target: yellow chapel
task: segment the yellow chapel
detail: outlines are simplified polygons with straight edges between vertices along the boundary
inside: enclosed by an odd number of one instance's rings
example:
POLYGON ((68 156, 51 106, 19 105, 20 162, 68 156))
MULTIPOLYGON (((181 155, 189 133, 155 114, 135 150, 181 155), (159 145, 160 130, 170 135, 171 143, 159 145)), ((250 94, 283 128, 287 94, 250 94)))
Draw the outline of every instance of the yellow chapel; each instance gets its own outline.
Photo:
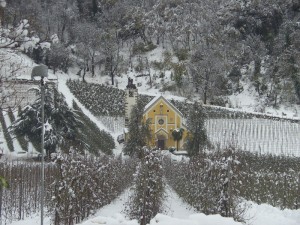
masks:
POLYGON ((183 115, 175 106, 162 96, 157 96, 146 105, 144 109, 144 116, 143 114, 144 122, 148 120, 150 124, 151 136, 152 137, 149 144, 150 146, 160 148, 158 149, 165 150, 177 146, 177 141, 175 141, 172 135, 172 130, 182 128, 184 129, 182 138, 178 144, 179 150, 182 150, 187 136, 188 131, 186 125, 184 124, 184 120, 183 115))
MULTIPOLYGON (((173 147, 176 148, 178 145, 178 150, 183 150, 184 145, 188 132, 188 130, 185 124, 183 114, 171 103, 167 99, 162 96, 156 96, 145 106, 143 114, 143 118, 144 122, 148 121, 150 126, 151 134, 151 140, 149 140, 149 146, 153 148, 157 148, 163 150, 167 150, 173 147), (175 129, 179 129, 183 128, 182 138, 177 144, 177 140, 174 140, 172 133, 175 129)), ((138 91, 136 87, 133 83, 133 79, 128 78, 128 84, 125 90, 125 124, 124 133, 118 136, 117 142, 121 143, 128 140, 128 126, 130 118, 131 111, 133 107, 136 103, 138 98, 138 91)))

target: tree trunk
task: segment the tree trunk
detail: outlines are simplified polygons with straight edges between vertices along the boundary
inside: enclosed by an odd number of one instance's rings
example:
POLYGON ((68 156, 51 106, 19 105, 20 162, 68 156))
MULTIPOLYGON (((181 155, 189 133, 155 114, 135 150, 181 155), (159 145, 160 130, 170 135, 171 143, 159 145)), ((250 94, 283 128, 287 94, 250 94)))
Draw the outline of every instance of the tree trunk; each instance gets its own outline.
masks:
POLYGON ((95 75, 95 57, 93 54, 91 61, 91 67, 92 77, 96 76, 95 75))
POLYGON ((206 71, 204 86, 204 100, 203 100, 205 105, 206 103, 207 105, 207 99, 208 95, 207 97, 209 86, 208 88, 209 82, 209 76, 206 71))
POLYGON ((110 62, 110 69, 111 81, 112 87, 114 84, 114 77, 113 62, 113 58, 111 55, 110 62))
POLYGON ((63 44, 64 40, 64 34, 66 27, 66 23, 64 23, 61 31, 61 41, 63 44))
POLYGON ((85 79, 86 72, 86 68, 83 69, 82 81, 85 82, 86 82, 85 79))
POLYGON ((204 92, 204 96, 203 103, 206 104, 207 104, 207 88, 205 85, 204 92))
POLYGON ((114 84, 114 74, 112 70, 111 72, 111 81, 112 87, 114 84))

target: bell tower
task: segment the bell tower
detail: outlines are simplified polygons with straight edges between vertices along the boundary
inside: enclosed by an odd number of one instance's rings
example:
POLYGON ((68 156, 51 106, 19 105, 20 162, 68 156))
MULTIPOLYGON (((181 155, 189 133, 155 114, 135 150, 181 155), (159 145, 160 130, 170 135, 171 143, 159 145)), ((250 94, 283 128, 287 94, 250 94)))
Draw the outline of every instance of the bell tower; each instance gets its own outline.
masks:
POLYGON ((130 117, 131 111, 134 105, 137 103, 138 91, 135 84, 133 84, 133 79, 129 78, 128 79, 128 83, 126 87, 125 94, 125 127, 128 128, 130 117))

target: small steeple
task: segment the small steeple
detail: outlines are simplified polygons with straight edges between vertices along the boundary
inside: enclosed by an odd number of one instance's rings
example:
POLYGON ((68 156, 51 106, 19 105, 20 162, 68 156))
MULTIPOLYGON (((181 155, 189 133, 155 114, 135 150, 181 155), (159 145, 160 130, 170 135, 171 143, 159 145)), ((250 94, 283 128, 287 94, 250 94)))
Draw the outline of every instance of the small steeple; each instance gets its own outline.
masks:
POLYGON ((133 84, 133 79, 129 78, 128 79, 128 83, 126 87, 125 93, 125 127, 127 128, 129 124, 130 117, 131 111, 134 105, 137 103, 138 91, 135 84, 133 84))

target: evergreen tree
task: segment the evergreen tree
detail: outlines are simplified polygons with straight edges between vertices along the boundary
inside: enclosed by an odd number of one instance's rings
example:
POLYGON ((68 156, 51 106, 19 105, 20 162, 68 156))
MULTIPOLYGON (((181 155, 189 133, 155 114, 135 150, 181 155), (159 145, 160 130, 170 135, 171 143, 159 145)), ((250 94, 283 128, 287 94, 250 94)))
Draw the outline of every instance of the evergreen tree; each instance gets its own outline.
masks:
POLYGON ((177 152, 178 150, 178 145, 180 140, 182 139, 184 130, 183 128, 177 128, 176 130, 175 128, 172 132, 173 139, 177 142, 177 152))
MULTIPOLYGON (((79 142, 76 139, 76 134, 77 130, 81 123, 77 118, 77 116, 67 105, 62 94, 57 92, 56 90, 53 90, 55 94, 52 95, 49 85, 45 84, 45 100, 44 109, 45 115, 44 119, 45 135, 45 148, 48 155, 56 150, 57 145, 59 145, 65 149, 68 150, 73 144, 79 142)), ((42 127, 41 114, 41 98, 38 98, 32 105, 28 105, 22 109, 18 117, 11 125, 10 130, 17 135, 24 135, 28 137, 33 143, 40 144, 41 140, 41 131, 42 127)), ((82 146, 77 144, 75 148, 82 146)))
POLYGON ((149 122, 147 121, 143 121, 143 114, 144 106, 143 102, 139 99, 138 98, 137 104, 132 108, 129 124, 129 131, 128 135, 129 137, 127 142, 123 150, 126 155, 135 156, 133 155, 140 157, 138 158, 143 158, 143 154, 142 147, 143 147, 147 145, 147 141, 150 139, 151 135, 149 127, 149 122))
POLYGON ((187 121, 187 125, 189 129, 189 133, 187 139, 187 148, 189 155, 196 155, 201 153, 204 147, 208 144, 208 140, 206 132, 205 125, 206 113, 205 113, 203 108, 199 103, 195 102, 189 112, 187 121))

